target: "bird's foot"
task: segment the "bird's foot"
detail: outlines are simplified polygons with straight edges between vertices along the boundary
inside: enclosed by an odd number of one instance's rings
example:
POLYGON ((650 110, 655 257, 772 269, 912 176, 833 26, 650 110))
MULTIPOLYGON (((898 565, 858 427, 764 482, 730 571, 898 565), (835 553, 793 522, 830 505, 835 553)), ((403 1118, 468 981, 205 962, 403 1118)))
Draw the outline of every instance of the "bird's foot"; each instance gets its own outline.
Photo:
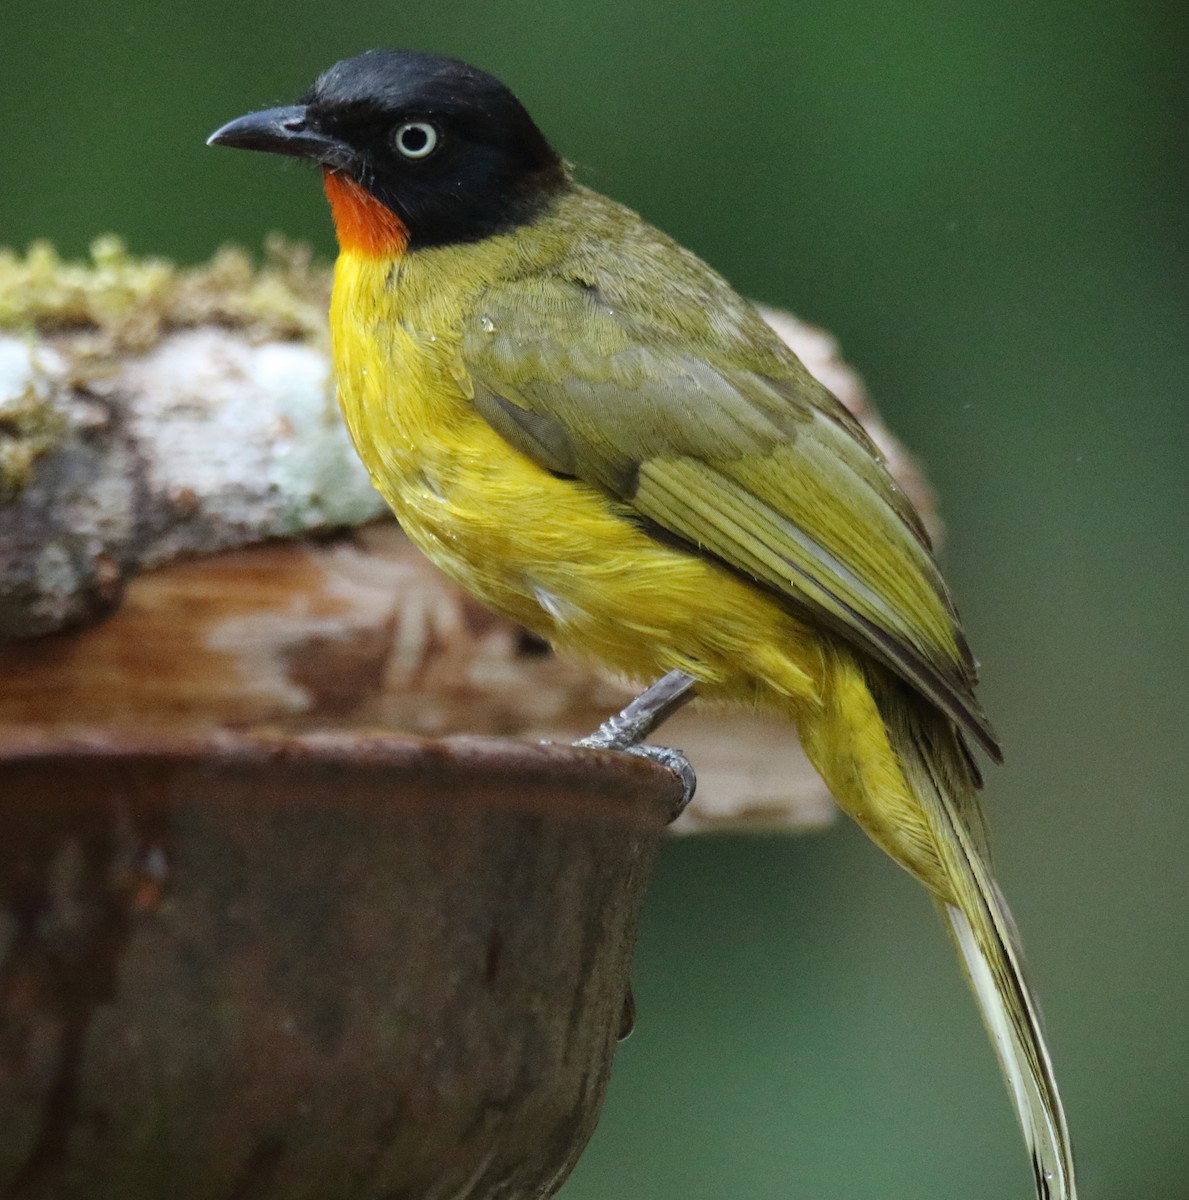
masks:
POLYGON ((614 721, 613 717, 595 733, 574 743, 576 746, 597 749, 611 749, 650 760, 665 768, 678 778, 682 786, 682 794, 669 817, 670 824, 683 813, 695 794, 696 788, 696 772, 683 753, 676 749, 648 744, 628 743, 623 738, 611 736, 608 728, 614 721))
POLYGON ((683 794, 669 820, 677 820, 692 799, 696 788, 696 776, 692 766, 680 751, 664 747, 643 744, 643 739, 693 697, 696 680, 683 671, 674 670, 652 685, 620 712, 609 718, 592 734, 574 743, 581 747, 618 750, 654 761, 676 775, 682 784, 683 794))

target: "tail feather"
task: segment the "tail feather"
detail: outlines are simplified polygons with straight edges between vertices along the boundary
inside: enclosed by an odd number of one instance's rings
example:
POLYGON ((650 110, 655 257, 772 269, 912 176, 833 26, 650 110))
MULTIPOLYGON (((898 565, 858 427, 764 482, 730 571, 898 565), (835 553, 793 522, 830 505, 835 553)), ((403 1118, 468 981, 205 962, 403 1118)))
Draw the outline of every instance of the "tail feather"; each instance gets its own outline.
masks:
POLYGON ((1038 1008, 1027 978, 1015 923, 990 870, 979 832, 971 826, 965 812, 977 805, 972 781, 965 780, 954 757, 960 739, 948 724, 937 730, 944 717, 918 713, 913 715, 935 725, 932 737, 922 737, 918 723, 910 738, 892 737, 907 779, 935 831, 937 851, 951 894, 937 900, 958 948, 1014 1102, 1018 1119, 1031 1156, 1038 1200, 1077 1200, 1070 1138, 1038 1008))
POLYGON ((965 913, 949 904, 943 910, 960 951, 1015 1104, 1019 1121, 1031 1154, 1037 1194, 1040 1200, 1077 1200, 1069 1135, 1043 1035, 1031 1003, 1024 1004, 1028 1011, 1027 1029, 1022 1030, 1003 996, 991 966, 965 913))
POLYGON ((836 656, 820 710, 801 721, 802 743, 839 802, 883 849, 928 887, 949 924, 1005 1076, 1033 1163, 1038 1200, 1077 1200, 1069 1134, 1036 1003, 1028 983, 1013 919, 991 874, 977 795, 980 778, 960 734, 946 716, 879 667, 860 664, 844 650, 836 656))

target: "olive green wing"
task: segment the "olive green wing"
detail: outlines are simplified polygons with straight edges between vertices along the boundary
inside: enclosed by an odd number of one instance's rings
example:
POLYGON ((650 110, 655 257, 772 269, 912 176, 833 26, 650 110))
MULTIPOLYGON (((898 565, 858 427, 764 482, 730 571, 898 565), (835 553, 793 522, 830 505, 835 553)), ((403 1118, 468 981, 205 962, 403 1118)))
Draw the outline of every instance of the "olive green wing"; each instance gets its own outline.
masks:
POLYGON ((973 693, 975 667, 916 513, 890 477, 860 426, 750 309, 726 329, 713 327, 713 313, 676 313, 671 321, 635 315, 594 286, 540 277, 488 288, 462 333, 461 370, 480 412, 509 443, 550 471, 595 484, 660 528, 778 593, 886 664, 961 724, 997 759, 999 745, 973 693))

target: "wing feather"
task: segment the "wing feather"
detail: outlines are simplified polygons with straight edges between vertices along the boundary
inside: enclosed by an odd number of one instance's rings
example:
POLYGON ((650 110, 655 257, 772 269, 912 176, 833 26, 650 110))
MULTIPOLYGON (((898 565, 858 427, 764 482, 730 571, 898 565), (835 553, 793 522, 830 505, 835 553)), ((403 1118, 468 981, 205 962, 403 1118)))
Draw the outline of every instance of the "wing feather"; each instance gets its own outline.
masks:
POLYGON ((793 607, 813 615, 894 670, 971 734, 996 759, 999 745, 974 694, 976 669, 918 517, 857 422, 755 315, 698 336, 696 318, 679 312, 666 321, 663 306, 628 303, 605 278, 597 289, 577 278, 537 279, 490 286, 463 334, 459 350, 480 412, 507 441, 546 469, 594 483, 672 535, 779 594, 793 607))

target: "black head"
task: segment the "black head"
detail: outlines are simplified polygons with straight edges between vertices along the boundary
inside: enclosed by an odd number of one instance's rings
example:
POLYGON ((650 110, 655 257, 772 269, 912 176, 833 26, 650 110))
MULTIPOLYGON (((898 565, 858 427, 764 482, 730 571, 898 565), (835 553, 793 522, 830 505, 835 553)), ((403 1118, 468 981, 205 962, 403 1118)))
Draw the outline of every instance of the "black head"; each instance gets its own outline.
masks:
POLYGON ((408 231, 411 244, 420 247, 477 240, 533 219, 569 181, 564 164, 510 90, 493 77, 458 60, 420 52, 376 50, 339 62, 323 73, 297 106, 251 114, 221 127, 208 142, 307 158, 355 182, 399 217, 408 231))

